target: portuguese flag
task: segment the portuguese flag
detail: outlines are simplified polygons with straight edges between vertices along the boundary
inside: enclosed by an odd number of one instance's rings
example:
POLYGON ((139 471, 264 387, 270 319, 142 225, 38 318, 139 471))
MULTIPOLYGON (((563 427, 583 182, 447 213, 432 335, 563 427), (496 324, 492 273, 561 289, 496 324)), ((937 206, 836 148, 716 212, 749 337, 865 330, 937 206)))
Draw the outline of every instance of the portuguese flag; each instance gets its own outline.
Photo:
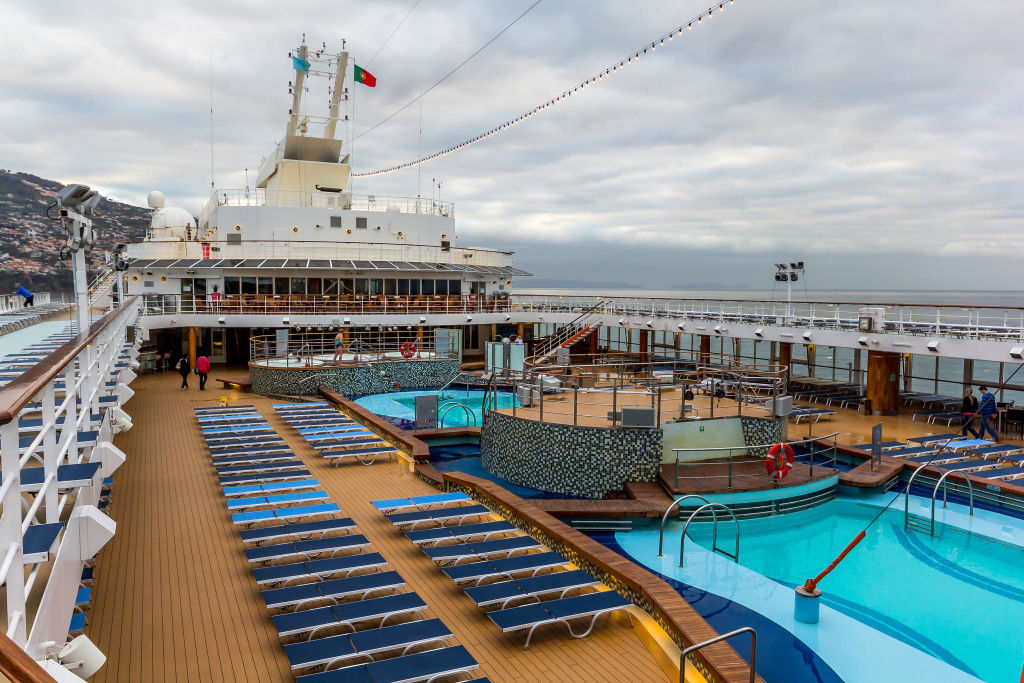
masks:
POLYGON ((369 72, 357 65, 353 64, 354 68, 354 72, 353 77, 355 82, 361 83, 369 87, 375 87, 376 83, 376 78, 369 72))

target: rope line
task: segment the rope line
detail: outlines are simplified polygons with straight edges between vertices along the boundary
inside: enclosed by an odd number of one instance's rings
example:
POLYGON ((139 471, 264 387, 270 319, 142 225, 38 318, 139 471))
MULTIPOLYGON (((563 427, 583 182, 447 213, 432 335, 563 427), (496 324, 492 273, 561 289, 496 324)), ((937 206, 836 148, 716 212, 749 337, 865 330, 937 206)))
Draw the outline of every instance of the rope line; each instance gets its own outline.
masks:
MULTIPOLYGON (((439 158, 477 143, 506 130, 561 102, 570 96, 636 62, 643 56, 679 36, 713 17, 715 10, 724 11, 725 6, 733 4, 734 0, 724 0, 720 4, 713 5, 690 20, 647 44, 620 60, 543 103, 532 108, 513 118, 480 134, 432 154, 414 160, 378 170, 351 173, 352 177, 364 177, 384 174, 412 167, 439 158)), ((393 114, 359 136, 364 135, 402 111, 428 92, 442 81, 436 84, 393 114)))

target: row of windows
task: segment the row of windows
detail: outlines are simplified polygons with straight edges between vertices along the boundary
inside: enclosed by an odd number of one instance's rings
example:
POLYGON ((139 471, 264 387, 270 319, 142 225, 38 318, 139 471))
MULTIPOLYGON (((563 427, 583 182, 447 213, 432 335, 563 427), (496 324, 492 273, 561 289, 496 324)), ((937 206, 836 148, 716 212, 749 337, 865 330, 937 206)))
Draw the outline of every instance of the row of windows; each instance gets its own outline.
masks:
POLYGON ((237 294, 252 294, 281 295, 285 294, 319 296, 358 295, 460 295, 462 291, 460 280, 372 278, 303 278, 240 276, 233 276, 224 278, 224 293, 228 295, 237 294))

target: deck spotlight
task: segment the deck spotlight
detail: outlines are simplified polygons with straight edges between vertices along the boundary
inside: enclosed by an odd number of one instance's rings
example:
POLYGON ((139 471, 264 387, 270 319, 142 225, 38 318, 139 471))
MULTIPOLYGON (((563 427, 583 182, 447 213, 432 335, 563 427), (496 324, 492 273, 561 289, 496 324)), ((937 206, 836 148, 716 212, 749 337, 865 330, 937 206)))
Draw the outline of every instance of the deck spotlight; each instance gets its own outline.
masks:
POLYGON ((724 333, 724 329, 722 325, 718 325, 714 327, 714 331, 719 334, 723 334, 724 333))
POLYGON ((869 343, 868 337, 864 336, 862 336, 857 339, 859 345, 867 347, 869 343))
POLYGON ((219 317, 218 318, 218 323, 223 325, 224 323, 225 325, 226 321, 225 317, 221 316, 219 317))
POLYGON ((1024 359, 1024 346, 1020 346, 1018 347, 1012 347, 1009 352, 1010 356, 1016 359, 1024 359))
POLYGON ((504 315, 506 321, 508 321, 512 318, 511 317, 510 315, 506 313, 505 316, 504 315))
POLYGON ((812 336, 812 332, 811 331, 807 331, 802 334, 804 340, 810 341, 812 336))
POLYGON ((171 319, 170 323, 172 326, 176 324, 176 319, 171 319))
POLYGON ((619 319, 618 322, 618 324, 624 326, 626 323, 625 319, 619 319))
POLYGON ((466 321, 467 323, 472 321, 472 316, 468 315, 466 317, 466 321))
POLYGON ((685 330, 685 322, 679 322, 677 326, 680 331, 685 330))
POLYGON ((927 342, 927 349, 932 352, 937 353, 939 352, 940 340, 934 339, 927 342))
POLYGON ((350 325, 351 323, 350 318, 346 317, 345 317, 342 322, 342 324, 346 325, 350 325))
POLYGON ((764 329, 762 328, 758 328, 754 330, 754 335, 758 337, 763 337, 764 335, 764 329))
POLYGON ((282 320, 282 325, 286 326, 290 326, 290 321, 288 317, 283 317, 282 320))
POLYGON ((653 327, 653 320, 649 320, 646 322, 646 326, 650 328, 651 327, 653 327))
POLYGON ((419 321, 420 324, 422 324, 426 323, 426 319, 427 320, 425 316, 420 316, 419 321))

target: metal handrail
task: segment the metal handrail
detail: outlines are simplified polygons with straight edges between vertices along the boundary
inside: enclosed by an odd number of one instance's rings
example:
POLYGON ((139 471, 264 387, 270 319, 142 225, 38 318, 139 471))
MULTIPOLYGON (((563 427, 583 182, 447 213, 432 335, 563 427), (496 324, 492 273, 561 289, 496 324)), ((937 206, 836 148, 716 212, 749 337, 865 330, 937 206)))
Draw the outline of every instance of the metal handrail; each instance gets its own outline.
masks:
POLYGON ((680 545, 680 556, 679 567, 683 568, 685 542, 686 534, 688 527, 697 515, 706 508, 713 508, 720 507, 725 509, 730 515, 736 527, 736 531, 734 553, 730 554, 723 549, 717 549, 717 515, 713 515, 712 553, 719 552, 734 559, 737 563, 738 561, 740 528, 737 517, 729 507, 721 503, 707 503, 694 510, 684 525, 680 545))
MULTIPOLYGON (((951 474, 959 472, 956 470, 947 470, 938 480, 932 494, 931 501, 931 528, 930 526, 931 535, 934 535, 935 517, 935 503, 939 487, 943 486, 943 507, 947 507, 947 491, 944 483, 946 478, 951 474)), ((966 473, 961 473, 968 485, 969 495, 969 515, 973 516, 974 508, 974 498, 973 485, 966 473)))
POLYGON ((477 422, 475 414, 466 406, 464 404, 456 402, 449 402, 441 406, 446 408, 443 413, 441 413, 438 424, 440 429, 444 427, 444 418, 452 409, 457 407, 462 408, 467 415, 467 424, 471 418, 473 426, 477 426, 477 422))
POLYGON ((757 639, 756 630, 751 627, 742 627, 742 628, 723 634, 711 639, 693 645, 683 650, 680 656, 680 674, 679 683, 684 683, 685 677, 685 662, 689 654, 709 645, 726 640, 746 632, 751 634, 751 645, 749 663, 750 667, 749 682, 754 683, 756 675, 756 641, 757 639))
MULTIPOLYGON (((691 498, 696 498, 710 504, 712 502, 703 496, 695 494, 689 494, 674 500, 666 509, 661 519, 659 537, 659 544, 658 557, 663 556, 663 549, 664 527, 669 514, 675 508, 679 506, 682 501, 691 498)), ((712 508, 713 519, 717 520, 717 515, 712 508)))

